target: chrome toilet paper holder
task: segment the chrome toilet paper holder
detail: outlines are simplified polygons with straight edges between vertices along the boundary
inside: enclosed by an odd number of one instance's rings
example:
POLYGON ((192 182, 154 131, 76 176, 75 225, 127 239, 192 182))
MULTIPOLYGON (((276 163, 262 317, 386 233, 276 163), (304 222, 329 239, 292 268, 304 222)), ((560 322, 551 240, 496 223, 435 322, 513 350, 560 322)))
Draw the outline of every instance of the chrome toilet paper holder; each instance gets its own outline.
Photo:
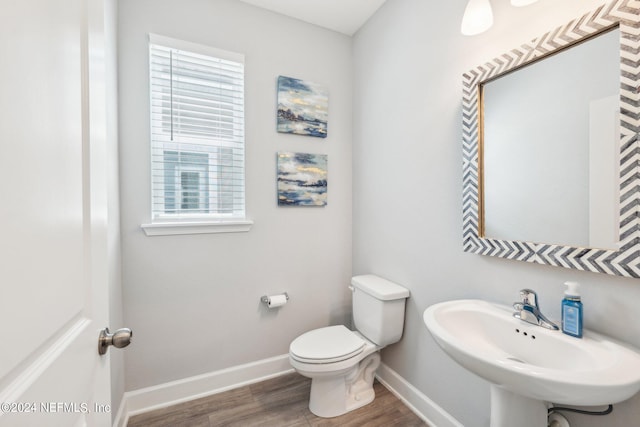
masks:
MULTIPOLYGON (((270 301, 270 298, 273 296, 277 296, 275 295, 265 295, 261 297, 261 302, 265 303, 265 304, 269 305, 270 301)), ((289 296, 287 292, 282 293, 284 294, 277 294, 280 295, 284 295, 287 301, 289 300, 289 296)))

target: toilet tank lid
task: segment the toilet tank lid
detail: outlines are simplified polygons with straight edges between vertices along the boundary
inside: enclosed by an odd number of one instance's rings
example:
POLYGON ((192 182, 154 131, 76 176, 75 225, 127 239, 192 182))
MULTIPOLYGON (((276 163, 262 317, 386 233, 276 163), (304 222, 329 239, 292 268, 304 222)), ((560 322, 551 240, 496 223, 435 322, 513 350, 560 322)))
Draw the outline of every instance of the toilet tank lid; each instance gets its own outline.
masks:
POLYGON ((370 274, 364 275, 354 276, 351 281, 352 285, 357 288, 380 300, 393 300, 407 298, 410 296, 410 291, 407 289, 395 283, 375 275, 370 274))

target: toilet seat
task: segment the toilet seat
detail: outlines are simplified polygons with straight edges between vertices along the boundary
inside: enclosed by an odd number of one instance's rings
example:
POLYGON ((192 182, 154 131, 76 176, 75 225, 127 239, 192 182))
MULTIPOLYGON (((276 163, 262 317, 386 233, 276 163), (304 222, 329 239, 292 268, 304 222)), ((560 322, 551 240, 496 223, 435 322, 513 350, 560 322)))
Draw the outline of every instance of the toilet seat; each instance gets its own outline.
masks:
POLYGON ((290 356, 299 362, 313 364, 325 364, 343 361, 358 355, 364 350, 366 343, 362 338, 342 325, 338 325, 312 330, 301 335, 292 342, 290 346, 290 356))

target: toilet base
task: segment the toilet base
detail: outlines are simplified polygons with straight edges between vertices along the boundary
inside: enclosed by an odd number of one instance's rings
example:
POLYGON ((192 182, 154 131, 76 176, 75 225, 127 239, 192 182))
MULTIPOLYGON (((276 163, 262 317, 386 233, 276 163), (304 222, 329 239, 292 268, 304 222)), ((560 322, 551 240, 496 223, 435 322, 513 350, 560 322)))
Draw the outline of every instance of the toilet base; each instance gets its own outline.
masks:
POLYGON ((345 374, 334 376, 326 376, 312 377, 309 407, 310 411, 317 416, 325 418, 336 417, 371 403, 375 398, 375 393, 373 387, 374 375, 380 364, 380 353, 375 352, 364 359, 345 374))

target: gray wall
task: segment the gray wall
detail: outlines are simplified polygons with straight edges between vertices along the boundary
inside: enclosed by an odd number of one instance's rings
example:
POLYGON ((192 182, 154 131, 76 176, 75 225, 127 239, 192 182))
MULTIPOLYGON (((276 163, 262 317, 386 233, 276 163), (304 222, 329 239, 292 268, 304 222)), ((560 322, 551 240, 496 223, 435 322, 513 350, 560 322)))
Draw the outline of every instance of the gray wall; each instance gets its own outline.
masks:
MULTIPOLYGON (((125 0, 119 2, 121 213, 125 324, 136 331, 135 344, 127 349, 127 391, 287 353, 289 342, 301 332, 324 325, 348 322, 351 299, 345 288, 352 273, 374 272, 411 288, 403 340, 383 351, 383 361, 468 427, 489 425, 489 385, 456 365, 437 347, 422 322, 422 310, 436 302, 458 298, 479 298, 505 303, 513 302, 522 287, 537 289, 544 312, 558 319, 564 280, 582 282, 586 326, 640 347, 640 325, 636 319, 634 301, 640 301, 639 281, 462 253, 461 246, 461 76, 464 71, 598 4, 597 0, 544 0, 522 9, 511 8, 507 1, 493 2, 496 24, 487 34, 469 38, 459 35, 459 25, 466 1, 429 3, 422 0, 390 0, 353 40, 231 0, 125 0), (146 35, 149 31, 247 54, 247 208, 256 225, 248 234, 145 237, 139 226, 149 220, 148 112, 146 35), (275 133, 275 81, 280 73, 325 84, 330 90, 329 138, 323 140, 275 133), (275 200, 275 153, 280 150, 329 153, 329 205, 322 209, 278 209, 275 200), (288 290, 292 301, 278 312, 267 312, 258 301, 261 294, 288 290), (352 199, 353 203, 353 264, 352 257, 352 199), (353 193, 351 179, 353 147, 353 193)), ((570 415, 573 427, 629 427, 640 417, 640 398, 618 405, 607 419, 570 415)))
POLYGON ((352 189, 351 174, 352 100, 351 38, 259 9, 234 0, 125 0, 119 2, 119 90, 121 210, 124 316, 126 325, 135 331, 135 344, 126 350, 126 389, 132 390, 288 353, 289 343, 299 334, 313 328, 350 321, 350 295, 347 289, 351 275, 351 219, 352 189), (139 226, 150 221, 147 38, 149 32, 246 54, 246 188, 248 217, 256 222, 249 233, 146 237, 139 226), (279 74, 320 83, 330 90, 328 138, 324 139, 276 133, 276 82, 279 74), (276 202, 276 151, 328 153, 328 205, 324 208, 278 208, 276 202), (263 294, 289 291, 290 302, 279 310, 269 312, 259 301, 263 294))
MULTIPOLYGON (((401 342, 383 351, 383 361, 468 427, 489 426, 489 384, 467 372, 447 357, 430 336, 422 320, 422 313, 427 306, 441 301, 462 298, 478 298, 508 304, 516 299, 520 288, 531 287, 539 292, 543 311, 555 319, 559 319, 564 280, 576 280, 582 283, 586 327, 605 333, 640 347, 640 324, 637 320, 637 303, 640 299, 640 281, 463 253, 462 248, 462 184, 461 115, 462 73, 543 32, 595 7, 599 1, 571 0, 541 0, 530 7, 512 8, 507 1, 493 1, 495 25, 488 33, 473 37, 464 37, 458 32, 466 1, 429 2, 422 0, 389 0, 354 38, 354 131, 353 274, 373 272, 411 288, 412 295, 408 302, 405 334, 401 342)), ((637 424, 640 414, 640 398, 636 397, 615 407, 614 413, 606 418, 569 415, 573 427, 626 427, 637 424)))

